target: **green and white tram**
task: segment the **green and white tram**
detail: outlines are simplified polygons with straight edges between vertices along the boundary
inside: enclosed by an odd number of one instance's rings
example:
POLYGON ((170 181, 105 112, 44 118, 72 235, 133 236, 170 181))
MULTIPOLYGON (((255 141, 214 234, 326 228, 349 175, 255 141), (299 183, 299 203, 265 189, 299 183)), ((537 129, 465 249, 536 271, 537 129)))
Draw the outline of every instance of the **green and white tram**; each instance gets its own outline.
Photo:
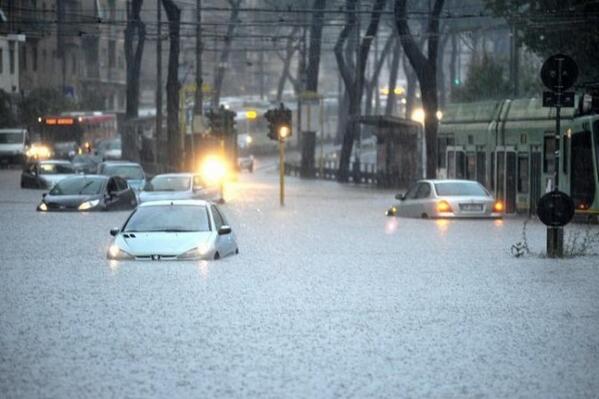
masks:
POLYGON ((452 104, 445 111, 439 127, 438 142, 438 176, 443 177, 477 180, 493 191, 496 197, 504 202, 506 213, 527 212, 534 213, 538 199, 547 191, 555 177, 555 155, 556 145, 560 146, 559 188, 573 197, 578 216, 599 216, 599 115, 581 112, 582 108, 562 108, 561 128, 562 138, 556 144, 555 133, 555 108, 542 108, 541 98, 483 102, 464 104, 452 104))

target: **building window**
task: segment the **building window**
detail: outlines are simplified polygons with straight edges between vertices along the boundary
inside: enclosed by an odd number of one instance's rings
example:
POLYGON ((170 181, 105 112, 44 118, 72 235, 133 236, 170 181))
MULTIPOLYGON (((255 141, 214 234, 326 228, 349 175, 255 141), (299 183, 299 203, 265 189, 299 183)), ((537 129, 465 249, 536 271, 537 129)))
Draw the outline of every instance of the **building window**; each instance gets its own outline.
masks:
POLYGON ((108 44, 108 58, 109 68, 114 68, 116 65, 116 43, 114 40, 110 40, 108 44))
POLYGON ((12 40, 9 43, 9 64, 10 74, 14 74, 15 72, 15 44, 12 40))
POLYGON ((526 194, 529 192, 529 169, 528 154, 519 154, 518 163, 518 175, 517 188, 519 193, 526 194))
POLYGON ((551 135, 552 136, 544 136, 544 155, 543 172, 547 174, 548 173, 555 173, 555 152, 557 147, 556 142, 555 136, 551 135))

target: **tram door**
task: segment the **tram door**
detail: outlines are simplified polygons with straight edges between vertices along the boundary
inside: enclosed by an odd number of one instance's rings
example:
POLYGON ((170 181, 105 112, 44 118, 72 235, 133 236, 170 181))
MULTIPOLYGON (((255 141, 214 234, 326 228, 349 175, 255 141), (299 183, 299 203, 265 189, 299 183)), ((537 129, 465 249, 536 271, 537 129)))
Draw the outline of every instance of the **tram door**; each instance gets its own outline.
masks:
POLYGON ((595 178, 593 168, 593 160, 591 134, 588 130, 572 134, 571 143, 571 174, 570 178, 571 196, 576 207, 580 209, 587 209, 593 204, 595 193, 595 178))
POLYGON ((496 168, 495 174, 496 178, 496 188, 495 192, 496 198, 503 201, 505 205, 505 212, 509 214, 516 211, 517 174, 517 158, 515 150, 513 147, 498 146, 495 155, 496 160, 495 164, 496 168))
POLYGON ((542 154, 540 146, 533 146, 531 151, 530 170, 530 201, 529 208, 531 214, 536 214, 536 210, 537 204, 541 196, 542 168, 542 154))
POLYGON ((465 179, 467 174, 466 157, 463 147, 459 146, 448 146, 446 156, 447 154, 447 179, 465 179))

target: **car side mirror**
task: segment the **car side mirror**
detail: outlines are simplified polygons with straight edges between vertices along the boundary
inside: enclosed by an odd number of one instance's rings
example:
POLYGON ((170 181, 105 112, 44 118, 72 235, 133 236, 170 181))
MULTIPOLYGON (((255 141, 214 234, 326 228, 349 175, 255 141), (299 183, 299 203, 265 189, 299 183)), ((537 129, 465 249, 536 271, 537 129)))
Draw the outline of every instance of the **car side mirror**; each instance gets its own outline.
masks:
POLYGON ((112 228, 110 231, 110 235, 112 236, 116 236, 120 231, 120 229, 118 228, 112 228))
POLYGON ((42 198, 45 198, 46 197, 48 193, 43 193, 42 196, 42 198))
POLYGON ((227 235, 231 233, 232 231, 231 227, 226 225, 222 225, 218 230, 218 234, 221 235, 227 235))
POLYGON ((398 201, 403 201, 405 199, 405 195, 400 193, 399 193, 395 195, 395 199, 400 200, 398 201))

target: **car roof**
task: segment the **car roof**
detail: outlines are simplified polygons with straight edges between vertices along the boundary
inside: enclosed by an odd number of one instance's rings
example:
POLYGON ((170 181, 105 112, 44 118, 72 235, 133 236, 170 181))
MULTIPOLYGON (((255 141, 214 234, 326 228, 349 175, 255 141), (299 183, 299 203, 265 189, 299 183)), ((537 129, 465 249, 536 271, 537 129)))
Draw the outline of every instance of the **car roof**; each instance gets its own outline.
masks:
POLYGON ((208 201, 200 200, 162 200, 158 201, 144 202, 137 207, 165 206, 172 205, 183 205, 198 206, 202 206, 206 207, 212 204, 208 201))
POLYGON ((47 159, 43 160, 37 160, 38 163, 43 164, 41 163, 50 164, 71 164, 71 162, 67 160, 55 159, 47 159))
POLYGON ((478 181, 462 179, 425 179, 417 181, 420 182, 426 182, 435 184, 438 183, 469 183, 480 184, 478 181))
POLYGON ((168 173, 155 175, 154 178, 157 177, 191 177, 197 175, 196 173, 186 172, 182 172, 180 173, 168 173))
POLYGON ((100 163, 103 165, 116 165, 133 166, 137 166, 141 167, 142 166, 138 163, 137 163, 130 161, 104 161, 100 163))
POLYGON ((85 180, 86 179, 103 180, 107 180, 111 178, 111 176, 102 175, 88 174, 85 174, 81 175, 75 175, 71 177, 66 178, 69 179, 81 179, 85 180))

